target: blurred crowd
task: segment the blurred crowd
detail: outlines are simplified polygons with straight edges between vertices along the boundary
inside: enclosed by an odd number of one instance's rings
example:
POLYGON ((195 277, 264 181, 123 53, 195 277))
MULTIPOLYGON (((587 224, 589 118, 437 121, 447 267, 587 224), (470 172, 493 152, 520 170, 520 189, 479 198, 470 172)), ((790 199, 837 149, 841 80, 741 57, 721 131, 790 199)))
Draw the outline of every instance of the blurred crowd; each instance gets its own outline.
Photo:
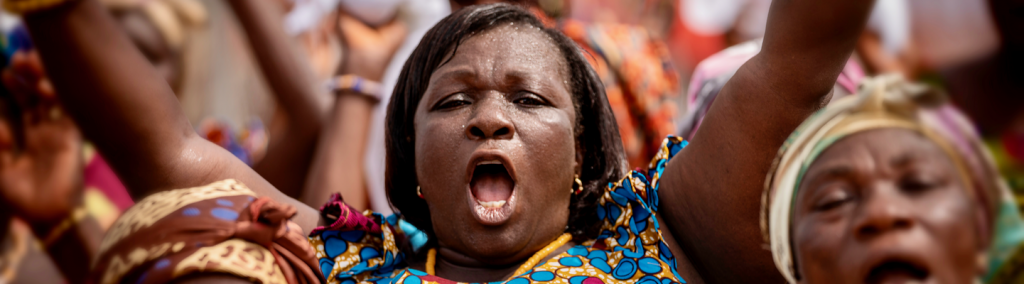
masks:
MULTIPOLYGON (((726 84, 748 61, 760 53, 766 37, 787 38, 769 33, 770 0, 513 0, 507 1, 426 0, 101 0, 102 5, 167 84, 197 135, 227 150, 287 196, 319 209, 337 192, 351 208, 389 215, 396 209, 389 200, 387 173, 388 145, 388 105, 410 57, 430 28, 453 12, 476 3, 509 2, 522 5, 548 27, 559 30, 581 48, 594 73, 600 78, 622 143, 628 169, 646 169, 663 149, 665 137, 674 135, 691 141, 726 84), (336 95, 338 89, 351 90, 359 95, 336 95)), ((115 135, 161 125, 140 121, 108 127, 76 124, 74 102, 60 101, 44 63, 75 58, 42 58, 35 45, 39 38, 27 29, 18 11, 4 11, 0 18, 3 69, 0 118, 0 283, 78 283, 86 279, 93 260, 64 258, 70 247, 84 247, 84 255, 95 255, 102 234, 145 195, 127 189, 140 183, 127 166, 110 166, 108 158, 126 160, 125 153, 99 151, 93 144, 128 145, 135 139, 159 139, 115 135), (61 243, 63 230, 88 222, 96 236, 73 243, 61 243), (82 134, 107 133, 106 138, 82 134)), ((976 153, 1008 184, 1013 204, 1024 206, 1024 38, 1024 3, 1012 0, 877 0, 832 90, 831 102, 859 94, 878 75, 892 75, 939 90, 970 120, 966 132, 979 137, 987 150, 976 153)), ((144 79, 119 78, 128 84, 144 79)), ((103 107, 126 108, 130 105, 111 105, 103 107)))

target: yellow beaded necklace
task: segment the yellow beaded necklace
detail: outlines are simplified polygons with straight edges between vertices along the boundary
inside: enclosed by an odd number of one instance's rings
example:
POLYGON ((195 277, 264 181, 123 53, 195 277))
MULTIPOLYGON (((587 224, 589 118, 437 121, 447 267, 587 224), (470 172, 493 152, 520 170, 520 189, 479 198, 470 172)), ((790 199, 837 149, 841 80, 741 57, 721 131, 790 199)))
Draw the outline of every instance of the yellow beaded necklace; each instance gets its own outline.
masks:
MULTIPOLYGON (((537 265, 542 259, 553 251, 564 245, 570 241, 572 237, 570 233, 564 233, 557 239, 533 255, 516 270, 512 275, 512 277, 522 275, 537 265)), ((425 268, 428 275, 435 275, 436 253, 436 248, 431 248, 428 252, 425 268)))

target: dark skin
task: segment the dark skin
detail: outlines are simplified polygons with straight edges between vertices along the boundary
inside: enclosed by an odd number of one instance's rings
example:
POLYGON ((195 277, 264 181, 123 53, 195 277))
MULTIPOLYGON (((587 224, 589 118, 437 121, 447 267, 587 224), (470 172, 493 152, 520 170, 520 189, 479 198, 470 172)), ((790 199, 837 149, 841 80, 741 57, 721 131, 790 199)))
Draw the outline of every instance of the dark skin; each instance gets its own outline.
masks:
POLYGON ((574 132, 576 116, 570 90, 563 81, 568 75, 566 64, 554 43, 537 29, 507 24, 464 41, 451 60, 432 74, 426 93, 417 108, 415 120, 417 171, 422 192, 429 206, 436 231, 441 261, 437 268, 439 275, 465 275, 452 280, 465 281, 489 281, 505 278, 517 268, 517 264, 544 247, 563 232, 567 223, 573 178, 579 170, 574 132), (512 205, 514 212, 510 219, 500 224, 487 224, 476 219, 470 184, 478 159, 500 160, 515 182, 512 205), (503 267, 508 269, 482 270, 475 276, 466 275, 466 268, 503 267))
MULTIPOLYGON (((670 162, 662 180, 661 216, 669 243, 677 242, 674 251, 681 260, 681 269, 699 263, 695 270, 703 280, 730 283, 781 282, 768 252, 763 250, 758 218, 764 175, 781 143, 796 126, 826 101, 837 77, 853 49, 873 1, 827 1, 791 0, 773 2, 763 51, 744 65, 723 89, 691 145, 670 162)), ((565 86, 565 74, 549 74, 554 59, 532 64, 536 53, 516 59, 495 51, 501 46, 496 45, 464 60, 467 72, 459 83, 470 88, 464 99, 470 104, 445 112, 432 112, 425 106, 418 106, 416 132, 437 139, 417 139, 417 150, 452 149, 447 155, 417 155, 419 171, 445 170, 435 175, 418 175, 429 203, 450 202, 451 206, 431 206, 431 216, 448 216, 466 221, 455 228, 435 224, 434 232, 462 231, 455 238, 438 235, 440 247, 439 276, 455 280, 477 279, 500 280, 538 249, 561 234, 567 219, 554 217, 567 212, 573 175, 578 171, 578 154, 564 102, 571 101, 565 86), (479 218, 467 219, 466 193, 445 199, 436 192, 464 191, 469 157, 475 147, 492 147, 501 152, 492 156, 506 165, 517 183, 515 197, 553 206, 530 210, 516 208, 504 221, 482 225, 479 218), (536 106, 513 99, 526 93, 547 99, 536 106), (477 275, 455 275, 461 271, 446 271, 448 265, 464 267, 477 275), (499 230, 503 236, 492 244, 478 243, 486 236, 496 236, 499 230), (481 251, 465 251, 458 246, 480 245, 481 251), (540 220, 527 230, 522 220, 540 220)), ((25 17, 64 104, 74 107, 68 110, 101 151, 112 153, 108 159, 136 197, 170 189, 197 186, 228 178, 238 179, 259 194, 296 206, 300 213, 292 220, 308 231, 318 220, 316 211, 289 198, 224 150, 196 136, 166 85, 94 0, 82 0, 25 17)), ((517 48, 528 49, 546 46, 525 27, 500 30, 496 38, 522 45, 517 48)))
POLYGON ((985 255, 988 243, 977 222, 984 213, 974 202, 969 187, 950 157, 936 144, 918 133, 903 129, 879 129, 858 133, 844 138, 824 151, 809 167, 797 195, 793 216, 793 242, 801 283, 895 283, 912 279, 927 283, 970 283, 984 272, 987 267, 979 267, 975 260, 985 255), (914 269, 883 269, 900 262, 914 269))

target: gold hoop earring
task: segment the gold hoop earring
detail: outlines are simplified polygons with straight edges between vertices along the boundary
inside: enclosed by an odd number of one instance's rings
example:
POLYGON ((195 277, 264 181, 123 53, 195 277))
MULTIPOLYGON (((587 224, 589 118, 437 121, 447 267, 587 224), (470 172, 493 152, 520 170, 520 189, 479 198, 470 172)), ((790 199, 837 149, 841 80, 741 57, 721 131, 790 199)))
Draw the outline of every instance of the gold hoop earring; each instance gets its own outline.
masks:
POLYGON ((581 180, 580 180, 578 175, 577 174, 574 178, 574 188, 571 189, 571 193, 574 194, 578 195, 582 193, 583 189, 583 185, 581 180))
POLYGON ((424 199, 423 194, 422 194, 420 186, 417 186, 416 191, 419 198, 424 199))

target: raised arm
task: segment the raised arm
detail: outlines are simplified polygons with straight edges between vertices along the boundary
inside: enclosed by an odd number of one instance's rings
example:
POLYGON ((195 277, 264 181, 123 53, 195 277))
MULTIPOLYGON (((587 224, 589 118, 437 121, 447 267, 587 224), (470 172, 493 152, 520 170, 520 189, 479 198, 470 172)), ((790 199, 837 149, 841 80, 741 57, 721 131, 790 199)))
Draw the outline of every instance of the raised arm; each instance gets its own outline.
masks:
MULTIPOLYGON (((332 113, 318 144, 317 153, 309 173, 306 187, 301 198, 306 204, 321 204, 327 201, 332 193, 339 192, 348 204, 359 210, 369 209, 369 202, 365 180, 364 159, 372 116, 373 108, 378 102, 350 90, 339 90, 334 93, 337 97, 332 113)), ((346 49, 344 62, 338 71, 339 75, 354 75, 369 80, 380 82, 387 66, 397 49, 404 41, 407 31, 405 25, 397 20, 377 28, 373 28, 342 12, 339 16, 339 35, 345 44, 346 49)), ((380 90, 388 93, 392 90, 380 90)))
POLYGON ((158 191, 203 185, 219 180, 231 178, 241 181, 261 195, 294 205, 300 211, 294 220, 305 230, 311 230, 318 219, 316 211, 284 195, 246 165, 221 148, 197 136, 181 111, 178 103, 168 85, 132 44, 96 0, 72 0, 57 7, 28 14, 24 19, 43 60, 60 100, 78 124, 85 137, 92 141, 105 156, 136 200, 158 191))
POLYGON ((853 50, 872 5, 873 0, 774 0, 772 4, 762 51, 739 69, 734 77, 725 85, 690 144, 669 163, 661 183, 661 215, 685 254, 708 283, 785 283, 776 270, 762 237, 759 224, 759 213, 765 177, 778 150, 786 138, 802 121, 828 101, 832 87, 853 50))
POLYGON ((286 112, 288 124, 286 131, 278 135, 272 135, 266 154, 261 161, 254 165, 254 170, 276 187, 286 194, 296 198, 300 196, 313 156, 317 141, 327 115, 332 100, 327 92, 316 87, 321 86, 308 63, 290 43, 290 39, 284 31, 282 14, 272 1, 229 0, 230 5, 241 22, 261 70, 278 104, 286 112))

